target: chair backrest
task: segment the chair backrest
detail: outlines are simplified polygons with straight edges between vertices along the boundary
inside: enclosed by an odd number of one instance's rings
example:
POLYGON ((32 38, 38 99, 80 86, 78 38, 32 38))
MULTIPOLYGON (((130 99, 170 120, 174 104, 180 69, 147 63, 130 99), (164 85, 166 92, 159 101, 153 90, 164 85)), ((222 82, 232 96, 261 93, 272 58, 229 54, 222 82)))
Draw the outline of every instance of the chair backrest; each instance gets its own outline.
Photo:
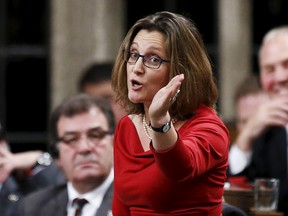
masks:
POLYGON ((222 215, 225 216, 247 216, 249 215, 242 210, 241 209, 226 202, 223 202, 222 207, 222 215))

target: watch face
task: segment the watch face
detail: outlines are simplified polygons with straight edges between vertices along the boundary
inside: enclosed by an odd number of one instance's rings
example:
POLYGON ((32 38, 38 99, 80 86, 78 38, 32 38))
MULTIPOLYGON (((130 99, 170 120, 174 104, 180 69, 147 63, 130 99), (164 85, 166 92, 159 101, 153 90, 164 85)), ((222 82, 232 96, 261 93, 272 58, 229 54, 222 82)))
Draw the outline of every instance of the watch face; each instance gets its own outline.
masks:
POLYGON ((40 165, 45 166, 49 166, 51 165, 53 160, 49 153, 45 152, 41 157, 37 159, 37 163, 40 165))
POLYGON ((168 121, 168 123, 164 125, 163 129, 163 133, 166 133, 171 127, 171 125, 168 121))
POLYGON ((159 128, 157 128, 153 127, 150 123, 150 128, 155 131, 157 132, 164 133, 168 132, 171 127, 171 119, 170 121, 166 123, 159 128))

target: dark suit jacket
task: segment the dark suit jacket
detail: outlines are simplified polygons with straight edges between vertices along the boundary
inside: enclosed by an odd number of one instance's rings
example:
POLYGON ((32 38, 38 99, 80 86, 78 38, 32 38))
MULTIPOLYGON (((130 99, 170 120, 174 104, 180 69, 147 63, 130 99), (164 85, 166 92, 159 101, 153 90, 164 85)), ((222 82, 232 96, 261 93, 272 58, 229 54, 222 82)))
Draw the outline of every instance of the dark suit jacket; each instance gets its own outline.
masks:
MULTIPOLYGON (((61 184, 63 185, 54 186, 43 189, 36 192, 24 198, 20 204, 19 209, 19 215, 24 216, 67 216, 66 208, 68 203, 68 199, 67 184, 61 184)), ((95 216, 107 216, 109 211, 111 211, 112 207, 113 184, 111 184, 107 191, 99 208, 95 216)))
POLYGON ((285 128, 281 127, 272 127, 264 134, 256 140, 253 144, 253 150, 252 161, 249 167, 244 170, 242 174, 246 175, 251 181, 258 177, 276 178, 280 179, 280 187, 279 202, 278 209, 285 212, 285 215, 288 216, 288 176, 287 168, 288 170, 287 162, 287 137, 285 128))
POLYGON ((244 211, 235 206, 225 202, 222 202, 222 215, 225 216, 248 216, 244 211))
POLYGON ((2 186, 0 193, 0 215, 3 216, 16 216, 16 214, 15 209, 17 208, 19 201, 22 197, 22 191, 20 190, 18 182, 16 181, 14 177, 10 176, 4 183, 2 186))
POLYGON ((35 175, 24 179, 19 180, 14 176, 12 175, 4 182, 0 191, 0 216, 14 216, 18 215, 17 209, 20 201, 24 196, 37 190, 46 187, 50 185, 56 185, 65 182, 65 178, 63 176, 61 172, 56 166, 53 165, 47 168, 46 168, 35 175), (53 178, 50 177, 53 176, 53 178))

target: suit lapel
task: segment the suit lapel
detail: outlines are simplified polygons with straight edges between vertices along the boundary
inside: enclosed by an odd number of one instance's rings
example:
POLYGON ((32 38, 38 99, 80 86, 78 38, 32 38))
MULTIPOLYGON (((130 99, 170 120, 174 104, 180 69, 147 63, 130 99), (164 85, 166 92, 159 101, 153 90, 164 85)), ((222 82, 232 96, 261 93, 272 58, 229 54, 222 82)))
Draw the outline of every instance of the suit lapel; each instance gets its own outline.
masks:
POLYGON ((67 214, 66 210, 68 201, 68 194, 66 184, 64 189, 54 195, 56 196, 54 197, 47 202, 41 211, 41 216, 52 216, 50 215, 57 216, 66 216, 67 214))
POLYGON ((112 214, 112 204, 113 188, 113 183, 112 183, 106 192, 104 196, 101 204, 98 210, 96 215, 94 216, 111 216, 112 214))
POLYGON ((267 159, 268 157, 270 162, 271 163, 267 164, 268 172, 271 176, 275 176, 279 177, 285 175, 286 177, 287 170, 287 166, 282 166, 287 163, 287 141, 285 128, 279 127, 275 128, 273 128, 271 132, 272 133, 271 138, 268 142, 267 155, 267 159), (274 159, 277 158, 277 160, 274 159))
POLYGON ((64 190, 60 193, 59 194, 54 200, 55 200, 55 216, 57 215, 62 216, 67 215, 67 211, 68 197, 67 187, 65 187, 65 190, 64 190))

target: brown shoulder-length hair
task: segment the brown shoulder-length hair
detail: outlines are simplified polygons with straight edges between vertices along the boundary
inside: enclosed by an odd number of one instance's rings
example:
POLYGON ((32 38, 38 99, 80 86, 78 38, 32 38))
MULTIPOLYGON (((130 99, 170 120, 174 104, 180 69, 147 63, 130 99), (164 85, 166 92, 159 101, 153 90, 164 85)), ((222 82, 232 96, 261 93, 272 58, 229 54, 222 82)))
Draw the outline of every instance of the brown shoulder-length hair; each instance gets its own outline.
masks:
POLYGON ((203 41, 200 34, 192 20, 179 14, 163 11, 145 17, 137 21, 128 32, 121 45, 113 68, 112 77, 112 87, 116 93, 116 100, 126 109, 129 114, 137 114, 144 113, 144 109, 143 104, 135 104, 130 101, 128 97, 127 77, 126 62, 124 57, 125 51, 130 49, 131 44, 139 31, 144 29, 150 31, 157 31, 163 34, 166 40, 165 41, 167 56, 170 61, 170 68, 169 79, 171 79, 176 75, 183 73, 185 78, 180 88, 180 93, 176 100, 171 107, 169 112, 172 117, 183 120, 189 118, 200 105, 204 104, 212 108, 214 108, 218 95, 218 90, 212 72, 211 64, 205 49, 203 41))

